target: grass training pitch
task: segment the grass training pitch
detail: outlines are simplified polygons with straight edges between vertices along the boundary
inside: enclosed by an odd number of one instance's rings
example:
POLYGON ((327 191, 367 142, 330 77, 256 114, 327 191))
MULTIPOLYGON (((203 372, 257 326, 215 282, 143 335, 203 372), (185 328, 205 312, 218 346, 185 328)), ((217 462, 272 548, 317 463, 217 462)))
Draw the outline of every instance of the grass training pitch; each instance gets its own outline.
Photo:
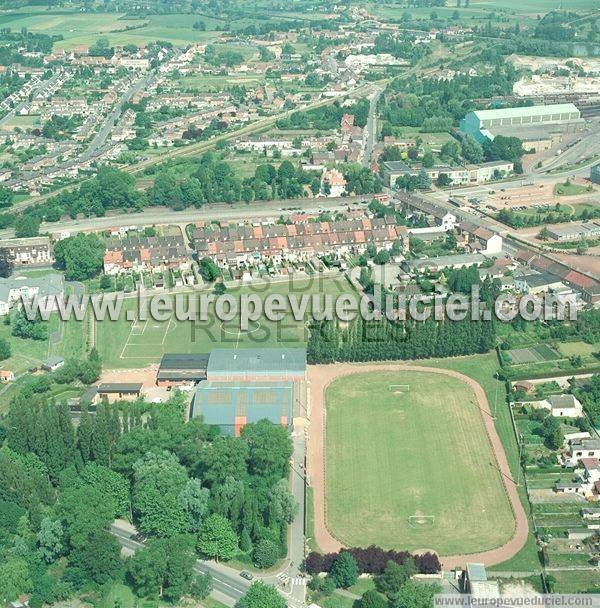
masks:
POLYGON ((443 555, 473 553, 498 548, 510 539, 515 529, 515 521, 475 396, 471 388, 459 379, 435 373, 374 371, 353 374, 338 378, 329 385, 326 392, 325 474, 326 519, 329 530, 339 541, 349 546, 366 546, 374 544, 387 548, 412 550, 431 549, 443 555))
MULTIPOLYGON (((238 318, 230 322, 221 322, 210 308, 207 321, 179 321, 173 317, 167 321, 160 321, 150 318, 141 321, 138 316, 138 306, 136 298, 127 298, 124 303, 119 319, 114 321, 107 319, 95 322, 96 345, 106 368, 139 368, 159 362, 164 353, 200 353, 209 352, 214 348, 234 348, 276 346, 304 346, 309 338, 305 321, 297 321, 288 313, 281 322, 270 321, 264 316, 258 321, 250 321, 248 329, 241 332, 238 318), (135 317, 131 320, 127 319, 128 312, 135 317)), ((328 279, 319 279, 289 281, 231 289, 226 292, 238 299, 243 294, 258 294, 263 300, 270 294, 286 295, 293 292, 296 296, 319 294, 321 303, 324 294, 329 294, 334 298, 342 293, 354 292, 351 286, 344 278, 328 279)))

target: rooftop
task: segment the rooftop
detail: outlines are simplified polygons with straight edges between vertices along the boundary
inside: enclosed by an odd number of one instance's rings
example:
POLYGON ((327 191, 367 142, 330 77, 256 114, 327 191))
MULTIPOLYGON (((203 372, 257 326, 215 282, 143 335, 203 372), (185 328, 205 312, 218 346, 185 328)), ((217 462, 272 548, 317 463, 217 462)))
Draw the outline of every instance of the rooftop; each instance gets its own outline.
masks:
POLYGON ((571 393, 566 395, 552 395, 548 397, 548 401, 553 409, 568 408, 572 408, 580 406, 579 402, 571 393))
POLYGON ((98 393, 137 393, 141 391, 142 387, 142 383, 101 383, 98 387, 98 393))
POLYGON ((176 370, 183 369, 188 370, 203 369, 207 368, 210 355, 207 353, 165 353, 162 357, 160 364, 160 370, 176 370))
POLYGON ((234 373, 242 373, 262 375, 266 375, 271 372, 281 373, 288 372, 305 373, 306 367, 306 348, 300 348, 245 348, 243 349, 214 349, 211 353, 208 366, 208 374, 229 372, 234 373))
POLYGON ((558 113, 564 113, 579 112, 578 108, 572 103, 557 104, 515 107, 487 110, 477 110, 473 112, 480 120, 500 119, 505 118, 520 117, 536 115, 544 115, 558 113))
POLYGON ((485 566, 483 563, 467 563, 466 568, 469 581, 487 581, 487 576, 485 566))

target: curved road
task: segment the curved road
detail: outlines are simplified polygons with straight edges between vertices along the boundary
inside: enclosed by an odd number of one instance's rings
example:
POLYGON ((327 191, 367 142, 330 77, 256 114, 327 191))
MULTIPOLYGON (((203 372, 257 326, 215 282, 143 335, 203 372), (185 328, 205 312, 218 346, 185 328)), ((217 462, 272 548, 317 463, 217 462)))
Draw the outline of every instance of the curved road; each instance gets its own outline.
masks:
POLYGON ((481 385, 466 375, 450 370, 419 365, 387 363, 375 364, 341 364, 309 366, 309 377, 311 400, 308 459, 308 474, 314 497, 314 531, 316 543, 323 553, 339 551, 344 545, 332 535, 327 527, 325 511, 325 449, 324 442, 325 402, 324 397, 327 386, 338 377, 370 371, 418 371, 443 374, 461 380, 470 386, 477 399, 484 424, 515 519, 515 525, 511 539, 501 547, 473 554, 463 555, 439 556, 444 569, 450 569, 458 566, 463 567, 468 562, 482 562, 488 565, 498 564, 514 556, 526 543, 529 531, 527 516, 519 498, 517 486, 512 477, 504 449, 496 430, 487 397, 481 385))

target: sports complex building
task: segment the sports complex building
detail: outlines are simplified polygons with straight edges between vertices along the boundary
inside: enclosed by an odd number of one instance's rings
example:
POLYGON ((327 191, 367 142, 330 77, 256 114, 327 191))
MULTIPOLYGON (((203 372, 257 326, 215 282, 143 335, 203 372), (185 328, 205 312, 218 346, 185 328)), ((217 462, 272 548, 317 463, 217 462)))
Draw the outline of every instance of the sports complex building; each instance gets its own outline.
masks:
POLYGON ((572 103, 562 104, 539 105, 486 110, 477 110, 469 112, 460 122, 460 129, 464 134, 472 137, 481 144, 486 140, 492 140, 498 135, 510 137, 514 136, 526 141, 533 141, 539 137, 550 137, 551 132, 574 132, 584 128, 585 122, 581 117, 579 109, 572 103))
POLYGON ((205 380, 201 379, 196 386, 190 410, 190 417, 202 417, 205 423, 219 427, 222 434, 239 436, 243 427, 247 424, 266 419, 272 423, 291 429, 296 425, 302 425, 306 417, 307 392, 306 387, 306 348, 243 348, 239 349, 215 349, 209 354, 205 380))
POLYGON ((306 348, 243 348, 241 349, 214 349, 210 354, 207 371, 207 379, 211 381, 223 380, 228 381, 253 380, 268 381, 306 381, 306 348))

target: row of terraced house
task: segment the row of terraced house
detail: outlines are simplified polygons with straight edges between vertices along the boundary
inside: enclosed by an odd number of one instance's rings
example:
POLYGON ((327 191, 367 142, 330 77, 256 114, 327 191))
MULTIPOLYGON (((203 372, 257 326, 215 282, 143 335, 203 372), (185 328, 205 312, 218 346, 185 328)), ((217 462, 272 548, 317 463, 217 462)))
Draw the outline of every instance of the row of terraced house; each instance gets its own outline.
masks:
POLYGON ((390 249, 395 242, 400 240, 404 249, 408 250, 408 233, 405 227, 396 224, 393 218, 369 218, 365 216, 358 218, 345 220, 283 224, 199 225, 193 233, 193 243, 199 257, 211 257, 221 268, 234 267, 244 267, 270 262, 275 264, 305 262, 315 257, 330 255, 339 257, 362 254, 370 243, 374 244, 377 250, 390 249))

